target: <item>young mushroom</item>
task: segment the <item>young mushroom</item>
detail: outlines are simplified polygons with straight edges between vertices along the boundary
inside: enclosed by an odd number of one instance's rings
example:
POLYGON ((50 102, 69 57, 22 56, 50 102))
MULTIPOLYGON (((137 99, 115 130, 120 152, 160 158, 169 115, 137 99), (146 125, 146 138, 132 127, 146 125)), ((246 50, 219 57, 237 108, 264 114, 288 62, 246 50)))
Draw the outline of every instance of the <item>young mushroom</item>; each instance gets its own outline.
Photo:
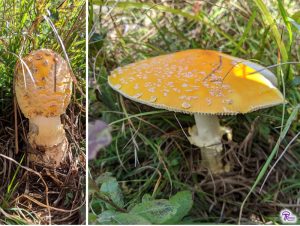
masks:
POLYGON ((231 139, 231 130, 220 126, 218 115, 232 115, 249 112, 283 103, 284 99, 280 91, 275 87, 276 83, 276 77, 272 72, 259 65, 252 62, 233 57, 216 51, 194 49, 196 50, 188 50, 166 55, 155 57, 137 62, 114 70, 108 78, 109 85, 124 96, 130 99, 153 107, 191 114, 195 117, 196 125, 188 130, 190 135, 189 139, 190 143, 198 146, 201 150, 202 163, 214 174, 230 171, 230 166, 227 164, 223 165, 223 154, 222 137, 226 132, 231 139))
POLYGON ((69 67, 65 60, 58 54, 51 50, 47 49, 42 49, 33 52, 18 61, 15 70, 15 92, 18 104, 25 117, 29 119, 29 127, 28 140, 31 147, 29 153, 29 158, 31 162, 49 167, 58 167, 65 157, 68 147, 68 143, 63 126, 61 122, 60 116, 65 113, 67 107, 70 101, 72 90, 72 79, 69 67))

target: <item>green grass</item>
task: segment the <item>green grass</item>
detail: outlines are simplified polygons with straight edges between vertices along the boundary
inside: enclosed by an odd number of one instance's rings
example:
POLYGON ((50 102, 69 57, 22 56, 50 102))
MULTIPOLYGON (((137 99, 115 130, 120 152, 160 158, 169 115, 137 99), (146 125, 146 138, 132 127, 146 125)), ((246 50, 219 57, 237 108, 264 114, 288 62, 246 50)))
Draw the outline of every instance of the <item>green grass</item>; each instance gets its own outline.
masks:
POLYGON ((85 61, 85 0, 44 0, 40 1, 28 0, 0 0, 0 125, 0 178, 0 224, 43 224, 56 223, 61 224, 84 223, 84 218, 80 211, 80 206, 84 207, 85 197, 84 193, 85 185, 85 170, 84 166, 85 150, 85 72, 86 68, 85 61), (74 86, 72 101, 63 120, 67 130, 67 135, 71 145, 72 155, 71 167, 76 167, 59 173, 54 181, 53 173, 42 170, 36 174, 35 168, 31 169, 27 159, 27 143, 28 121, 14 103, 13 85, 14 73, 14 68, 19 58, 26 56, 29 52, 43 48, 49 48, 59 53, 64 57, 68 56, 70 64, 77 81, 74 86), (54 201, 59 197, 66 195, 67 199, 54 201), (52 22, 57 32, 51 26, 52 22), (54 207, 61 210, 50 209, 54 207), (59 185, 58 181, 64 182, 59 185), (72 176, 69 175, 72 170, 72 176))
MULTIPOLYGON (((89 120, 101 119, 110 125, 113 139, 109 146, 99 151, 98 157, 90 161, 91 179, 95 179, 107 171, 117 178, 124 194, 125 207, 129 208, 140 202, 143 196, 148 193, 155 198, 167 198, 179 191, 188 189, 193 192, 194 207, 183 222, 196 223, 253 223, 255 218, 260 222, 280 223, 279 213, 282 208, 289 208, 295 213, 300 211, 297 205, 300 175, 300 141, 297 137, 282 158, 270 173, 271 167, 300 129, 299 108, 300 97, 299 82, 300 63, 285 64, 271 69, 277 75, 279 88, 285 95, 287 102, 284 107, 278 106, 243 115, 221 117, 222 124, 233 129, 233 142, 225 142, 226 158, 234 167, 232 172, 219 176, 210 176, 201 165, 198 148, 190 145, 184 134, 194 123, 193 116, 158 110, 129 100, 122 97, 111 89, 107 83, 107 77, 113 69, 136 61, 154 56, 186 49, 195 48, 220 50, 226 53, 242 58, 252 60, 266 66, 282 63, 300 61, 300 32, 289 22, 291 17, 300 10, 295 1, 262 1, 258 0, 237 2, 233 1, 201 1, 200 6, 191 2, 176 3, 172 1, 162 3, 150 1, 109 1, 93 0, 94 8, 90 4, 89 33, 89 70, 90 74, 89 99, 89 120)), ((95 216, 105 210, 105 205, 95 198, 91 199, 90 210, 95 216)))

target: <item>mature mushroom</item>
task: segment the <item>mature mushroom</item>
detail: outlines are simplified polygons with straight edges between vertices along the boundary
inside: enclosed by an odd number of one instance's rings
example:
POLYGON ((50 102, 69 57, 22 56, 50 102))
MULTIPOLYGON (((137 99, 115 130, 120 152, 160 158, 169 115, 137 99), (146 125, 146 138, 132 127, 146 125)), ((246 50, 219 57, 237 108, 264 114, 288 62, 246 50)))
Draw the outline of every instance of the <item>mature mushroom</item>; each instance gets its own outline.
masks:
POLYGON ((233 57, 216 51, 194 49, 156 57, 134 63, 114 70, 109 77, 108 81, 111 87, 126 97, 132 100, 155 107, 185 113, 194 114, 196 125, 189 129, 189 142, 201 148, 201 154, 203 162, 208 169, 215 174, 228 171, 230 167, 222 163, 222 134, 227 133, 231 136, 230 130, 220 126, 217 115, 232 115, 249 112, 283 103, 284 99, 280 91, 275 87, 276 79, 275 75, 270 71, 259 65, 252 62, 233 57))
POLYGON ((72 79, 68 65, 64 59, 60 55, 49 49, 42 49, 33 52, 21 59, 17 64, 15 70, 15 91, 18 103, 22 112, 29 121, 29 127, 28 140, 31 147, 29 154, 29 159, 33 162, 41 164, 50 167, 58 167, 63 160, 68 148, 68 143, 63 126, 61 123, 60 115, 64 114, 69 103, 72 91, 72 79))

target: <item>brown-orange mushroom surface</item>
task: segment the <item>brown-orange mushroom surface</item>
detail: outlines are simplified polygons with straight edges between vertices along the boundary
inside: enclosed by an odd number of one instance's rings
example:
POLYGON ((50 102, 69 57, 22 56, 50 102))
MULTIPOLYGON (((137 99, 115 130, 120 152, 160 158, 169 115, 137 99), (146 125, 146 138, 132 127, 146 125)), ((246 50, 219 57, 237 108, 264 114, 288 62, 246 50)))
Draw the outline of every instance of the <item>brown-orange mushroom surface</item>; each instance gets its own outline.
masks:
POLYGON ((67 107, 70 101, 72 90, 72 79, 69 67, 66 61, 60 55, 49 49, 43 49, 32 52, 18 61, 15 70, 15 91, 18 104, 25 117, 29 119, 29 129, 28 138, 31 148, 29 155, 30 161, 50 167, 58 167, 63 160, 68 148, 68 143, 63 126, 61 122, 60 116, 65 113, 67 107))
POLYGON ((224 165, 222 161, 223 151, 221 140, 224 133, 231 137, 231 130, 220 126, 217 115, 232 115, 249 112, 283 103, 284 99, 281 93, 276 87, 276 77, 272 72, 260 65, 249 61, 227 55, 217 51, 194 49, 151 58, 127 65, 112 71, 108 79, 110 86, 119 93, 132 100, 158 108, 191 114, 195 117, 196 125, 189 129, 190 136, 189 139, 190 143, 196 145, 201 148, 201 154, 203 162, 208 169, 215 174, 222 173, 230 170, 230 165, 224 165))

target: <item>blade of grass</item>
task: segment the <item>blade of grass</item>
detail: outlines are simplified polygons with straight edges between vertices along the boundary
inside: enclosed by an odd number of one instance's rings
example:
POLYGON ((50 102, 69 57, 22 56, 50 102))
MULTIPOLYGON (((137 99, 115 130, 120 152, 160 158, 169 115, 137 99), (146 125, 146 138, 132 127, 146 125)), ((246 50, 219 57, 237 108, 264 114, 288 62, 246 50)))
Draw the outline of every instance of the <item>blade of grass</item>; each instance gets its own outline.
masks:
POLYGON ((238 44, 234 50, 233 49, 232 55, 234 55, 235 56, 245 41, 248 37, 248 33, 250 32, 252 25, 255 20, 257 13, 257 11, 254 11, 249 19, 248 24, 247 22, 247 27, 246 27, 244 32, 238 43, 238 44))
MULTIPOLYGON (((291 25, 288 19, 288 16, 283 4, 281 0, 277 0, 278 4, 279 11, 284 22, 286 26, 286 28, 288 32, 289 39, 288 48, 288 59, 291 59, 291 49, 293 41, 293 34, 291 25)), ((289 80, 293 80, 293 78, 292 69, 289 64, 286 68, 286 72, 288 79, 289 80)))
POLYGON ((281 38, 281 36, 275 21, 270 12, 265 4, 262 0, 254 0, 255 3, 261 12, 265 20, 266 25, 270 27, 271 30, 279 49, 282 56, 282 60, 283 62, 287 62, 288 60, 288 54, 284 44, 281 38))
POLYGON ((300 132, 298 132, 288 144, 285 148, 284 150, 273 165, 266 176, 264 180, 260 189, 260 193, 262 189, 262 188, 267 180, 272 171, 283 156, 289 149, 289 148, 293 142, 297 139, 300 134, 300 132))
POLYGON ((279 139, 277 140, 276 144, 267 160, 261 170, 256 179, 249 192, 243 201, 241 206, 240 209, 238 223, 239 225, 241 222, 242 215, 243 211, 243 208, 246 202, 254 190, 265 174, 273 159, 277 152, 282 141, 286 135, 293 121, 297 116, 298 112, 300 108, 300 105, 297 105, 293 110, 289 117, 281 134, 280 135, 279 139))
MULTIPOLYGON (((8 187, 7 188, 6 196, 7 202, 11 197, 11 196, 18 186, 19 184, 18 180, 14 186, 14 181, 15 181, 19 171, 20 171, 20 165, 19 165, 18 165, 16 170, 15 171, 13 175, 13 177, 8 187)), ((25 155, 24 153, 20 161, 20 164, 22 164, 25 156, 25 155)))
POLYGON ((158 33, 162 39, 163 40, 164 40, 165 45, 168 49, 170 52, 171 48, 171 44, 165 37, 165 32, 160 29, 158 24, 150 17, 152 16, 149 16, 146 12, 146 15, 150 20, 154 27, 157 29, 158 33))
POLYGON ((112 125, 125 121, 132 118, 137 118, 141 116, 151 115, 155 114, 159 114, 167 112, 168 111, 162 110, 160 111, 154 111, 141 113, 132 115, 129 116, 129 115, 125 118, 120 119, 110 123, 109 125, 111 126, 112 125))
POLYGON ((289 22, 287 13, 281 0, 277 0, 279 9, 280 12, 287 29, 289 37, 289 48, 290 48, 293 42, 293 34, 290 22, 289 22))

